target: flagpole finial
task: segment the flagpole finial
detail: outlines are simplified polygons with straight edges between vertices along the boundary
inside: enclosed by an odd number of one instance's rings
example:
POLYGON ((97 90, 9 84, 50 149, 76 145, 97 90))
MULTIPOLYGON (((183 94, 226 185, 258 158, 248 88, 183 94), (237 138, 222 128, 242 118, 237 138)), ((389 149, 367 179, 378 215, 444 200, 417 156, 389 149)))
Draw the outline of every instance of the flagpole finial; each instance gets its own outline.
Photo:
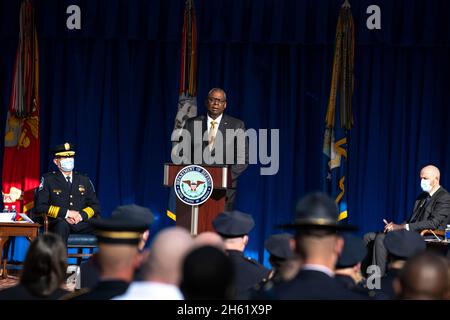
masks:
POLYGON ((350 8, 351 7, 349 1, 347 0, 345 0, 343 4, 342 3, 342 8, 350 8))

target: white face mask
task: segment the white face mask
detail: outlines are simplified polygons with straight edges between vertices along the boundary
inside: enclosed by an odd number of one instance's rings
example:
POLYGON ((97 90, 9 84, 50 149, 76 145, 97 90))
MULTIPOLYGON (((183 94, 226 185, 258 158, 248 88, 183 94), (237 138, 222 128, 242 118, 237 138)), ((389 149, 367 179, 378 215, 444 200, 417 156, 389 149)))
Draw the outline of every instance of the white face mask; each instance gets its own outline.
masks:
POLYGON ((430 181, 431 180, 425 179, 421 179, 421 187, 424 192, 430 193, 431 189, 432 191, 432 187, 430 181))
POLYGON ((65 159, 61 159, 60 162, 61 170, 65 171, 66 172, 71 172, 73 170, 74 166, 74 158, 63 158, 65 159))

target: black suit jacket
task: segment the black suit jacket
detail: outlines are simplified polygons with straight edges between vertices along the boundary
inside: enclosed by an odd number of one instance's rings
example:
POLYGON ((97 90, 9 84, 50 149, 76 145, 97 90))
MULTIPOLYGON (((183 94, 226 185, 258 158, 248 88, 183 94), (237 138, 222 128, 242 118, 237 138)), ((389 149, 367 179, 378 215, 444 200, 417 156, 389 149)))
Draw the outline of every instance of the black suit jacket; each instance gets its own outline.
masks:
POLYGON ((447 224, 450 223, 450 194, 441 186, 427 202, 428 193, 421 193, 417 199, 416 199, 412 215, 408 221, 410 230, 419 231, 426 229, 437 229, 444 230, 447 224))
MULTIPOLYGON (((236 130, 240 129, 245 132, 245 125, 243 121, 225 114, 223 114, 218 129, 221 133, 223 138, 222 159, 220 159, 219 154, 213 150, 212 155, 218 157, 218 161, 222 160, 221 163, 215 163, 218 164, 229 164, 231 169, 232 186, 236 187, 236 180, 239 176, 248 166, 248 142, 246 138, 243 152, 239 152, 238 147, 237 138, 227 139, 226 129, 236 130), (233 150, 233 157, 227 160, 227 151, 233 150)), ((200 162, 194 157, 196 152, 200 155, 203 155, 203 150, 208 149, 208 141, 203 141, 203 136, 208 130, 206 115, 201 115, 187 120, 184 127, 191 135, 191 157, 186 159, 190 163, 203 165, 205 162, 203 157, 200 162), (201 128, 201 136, 196 137, 194 134, 194 130, 195 126, 201 128)), ((218 139, 216 136, 216 145, 218 145, 218 139)))

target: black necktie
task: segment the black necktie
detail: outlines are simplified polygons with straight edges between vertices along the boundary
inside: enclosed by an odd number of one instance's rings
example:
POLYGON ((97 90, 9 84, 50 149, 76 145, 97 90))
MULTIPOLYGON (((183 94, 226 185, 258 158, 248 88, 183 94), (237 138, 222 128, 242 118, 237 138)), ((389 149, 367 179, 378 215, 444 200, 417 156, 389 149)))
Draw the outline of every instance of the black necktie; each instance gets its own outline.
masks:
POLYGON ((425 210, 431 199, 431 197, 429 194, 422 202, 422 204, 420 205, 418 214, 414 218, 412 222, 414 222, 421 221, 423 217, 425 210))
POLYGON ((71 186, 71 181, 70 176, 68 176, 66 177, 69 188, 70 190, 71 186))

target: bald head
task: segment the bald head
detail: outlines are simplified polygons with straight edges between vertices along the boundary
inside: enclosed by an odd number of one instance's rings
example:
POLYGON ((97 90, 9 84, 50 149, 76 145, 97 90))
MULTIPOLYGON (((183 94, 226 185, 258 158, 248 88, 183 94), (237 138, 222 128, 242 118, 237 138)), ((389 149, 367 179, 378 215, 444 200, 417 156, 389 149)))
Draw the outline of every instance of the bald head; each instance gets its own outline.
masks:
POLYGON ((432 165, 428 165, 423 168, 420 173, 421 183, 422 190, 428 193, 432 194, 439 188, 440 184, 439 185, 440 177, 440 172, 438 168, 432 165))
POLYGON ((194 242, 195 246, 199 247, 204 246, 212 246, 217 248, 223 251, 225 250, 225 246, 222 237, 218 234, 217 233, 208 231, 209 232, 204 232, 198 235, 194 240, 194 242))
POLYGON ((193 245, 193 240, 190 234, 185 229, 177 227, 172 227, 161 231, 156 236, 150 248, 150 253, 145 259, 142 264, 142 269, 145 281, 156 281, 171 284, 178 285, 181 277, 181 268, 182 262, 185 256, 191 249, 193 245))
POLYGON ((448 291, 450 287, 449 264, 444 258, 428 252, 426 252, 410 259, 405 265, 400 275, 399 279, 395 282, 394 287, 398 296, 403 299, 444 299, 448 297, 448 291))
POLYGON ((432 165, 428 165, 423 168, 422 169, 420 174, 422 179, 422 176, 426 176, 430 178, 437 178, 439 182, 440 178, 440 172, 438 168, 432 165))

